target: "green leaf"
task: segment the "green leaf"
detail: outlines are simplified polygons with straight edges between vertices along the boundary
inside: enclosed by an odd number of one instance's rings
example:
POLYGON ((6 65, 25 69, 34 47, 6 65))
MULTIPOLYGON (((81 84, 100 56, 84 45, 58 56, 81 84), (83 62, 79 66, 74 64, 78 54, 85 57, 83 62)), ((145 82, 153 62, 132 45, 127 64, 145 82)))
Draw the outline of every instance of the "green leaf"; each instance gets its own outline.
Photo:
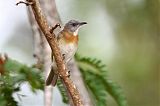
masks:
POLYGON ((120 86, 119 86, 115 83, 108 79, 106 80, 105 81, 106 85, 106 89, 108 92, 115 100, 118 104, 120 106, 127 106, 127 103, 125 95, 124 95, 122 90, 120 86))
POLYGON ((44 79, 42 79, 42 75, 41 71, 37 69, 32 67, 28 67, 27 65, 20 63, 14 60, 8 59, 5 64, 5 69, 9 75, 10 76, 14 77, 12 81, 13 82, 19 83, 19 84, 25 81, 28 81, 31 86, 31 88, 34 92, 35 89, 39 89, 43 90, 44 88, 44 79))
POLYGON ((20 87, 21 83, 26 82, 28 82, 31 87, 32 91, 34 91, 34 92, 39 89, 42 90, 43 90, 44 86, 44 79, 42 79, 42 74, 40 70, 30 67, 29 67, 26 65, 11 59, 7 59, 5 62, 4 67, 5 71, 4 75, 1 75, 0 78, 0 95, 1 93, 0 100, 0 106, 16 106, 18 105, 17 101, 15 101, 13 97, 12 98, 13 93, 20 91, 20 87))
POLYGON ((0 96, 0 102, 1 100, 0 105, 1 106, 6 106, 7 105, 7 101, 5 99, 3 95, 0 96))
POLYGON ((126 98, 125 97, 121 88, 115 83, 108 79, 107 71, 104 64, 99 60, 86 57, 81 57, 78 55, 75 56, 78 63, 78 65, 82 74, 83 78, 87 88, 88 88, 91 94, 93 101, 95 101, 96 106, 106 106, 107 104, 107 93, 109 93, 115 100, 119 106, 127 106, 126 98))
POLYGON ((106 106, 107 104, 107 92, 105 90, 105 86, 102 82, 100 77, 99 79, 97 75, 95 74, 97 73, 94 73, 89 70, 83 70, 81 67, 80 71, 81 70, 83 77, 87 87, 89 90, 91 94, 91 96, 96 105, 97 106, 106 106))
POLYGON ((64 103, 69 104, 69 100, 66 90, 63 85, 61 81, 58 79, 57 84, 59 90, 62 96, 62 99, 64 103))

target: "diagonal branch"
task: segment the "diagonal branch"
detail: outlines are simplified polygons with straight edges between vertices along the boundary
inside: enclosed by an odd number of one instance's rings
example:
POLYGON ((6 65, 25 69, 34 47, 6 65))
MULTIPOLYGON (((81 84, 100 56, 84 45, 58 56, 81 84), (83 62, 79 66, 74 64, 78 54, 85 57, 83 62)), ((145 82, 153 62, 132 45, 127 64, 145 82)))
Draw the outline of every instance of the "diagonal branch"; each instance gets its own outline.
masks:
MULTIPOLYGON (((27 7, 29 19, 30 23, 32 28, 33 34, 34 57, 38 60, 37 62, 37 66, 43 66, 43 68, 45 79, 47 79, 48 74, 51 69, 50 68, 51 63, 52 65, 51 58, 51 50, 49 45, 45 37, 39 27, 36 21, 35 20, 34 15, 30 6, 28 7, 27 7)), ((53 25, 59 22, 60 22, 59 14, 58 14, 55 2, 55 0, 49 0, 43 1, 45 0, 39 0, 41 7, 41 8, 46 15, 47 20, 50 25, 53 25)), ((44 93, 44 105, 47 106, 51 106, 53 98, 52 99, 53 91, 53 87, 49 86, 45 86, 44 93)), ((59 30, 55 30, 54 32, 58 33, 59 30)))
MULTIPOLYGON (((28 13, 29 17, 33 32, 34 49, 34 53, 38 58, 38 62, 36 63, 41 63, 43 64, 43 68, 45 75, 45 77, 47 77, 50 70, 51 61, 49 61, 51 53, 51 50, 48 44, 48 43, 43 35, 43 34, 39 28, 36 21, 35 20, 34 16, 30 7, 28 9, 28 13)), ((81 98, 83 102, 84 106, 93 106, 89 93, 86 88, 82 78, 81 73, 74 59, 67 64, 67 68, 71 71, 71 78, 74 83, 77 87, 78 88, 80 88, 80 90, 79 90, 81 98)), ((50 25, 55 25, 56 23, 60 23, 62 24, 61 20, 58 13, 56 6, 56 1, 54 0, 49 0, 43 1, 45 0, 39 0, 40 2, 41 7, 43 11, 46 15, 47 20, 50 25)), ((45 106, 51 106, 52 102, 52 90, 53 90, 51 86, 45 86, 45 98, 44 96, 45 102, 45 106)), ((54 30, 54 33, 58 33, 60 30, 61 29, 58 29, 54 30)))
POLYGON ((67 71, 64 64, 60 51, 56 42, 55 35, 50 33, 50 29, 46 19, 42 12, 41 8, 40 7, 39 1, 37 0, 27 0, 28 2, 32 2, 33 4, 31 6, 32 9, 36 20, 40 28, 44 34, 44 35, 46 38, 50 46, 52 51, 55 58, 55 59, 57 66, 59 74, 59 75, 61 79, 64 83, 67 90, 72 100, 71 103, 72 101, 75 106, 83 106, 82 101, 81 101, 79 93, 75 86, 68 76, 66 72, 67 72, 67 71))

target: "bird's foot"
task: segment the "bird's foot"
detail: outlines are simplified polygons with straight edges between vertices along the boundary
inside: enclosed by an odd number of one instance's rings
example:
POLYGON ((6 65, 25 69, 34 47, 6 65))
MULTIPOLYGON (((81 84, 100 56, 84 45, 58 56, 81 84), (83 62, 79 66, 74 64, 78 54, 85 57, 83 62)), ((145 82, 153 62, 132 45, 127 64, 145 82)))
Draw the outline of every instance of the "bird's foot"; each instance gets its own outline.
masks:
POLYGON ((64 61, 65 59, 65 54, 62 54, 62 57, 64 61))
POLYGON ((70 71, 68 71, 66 73, 68 78, 69 76, 70 78, 70 71))

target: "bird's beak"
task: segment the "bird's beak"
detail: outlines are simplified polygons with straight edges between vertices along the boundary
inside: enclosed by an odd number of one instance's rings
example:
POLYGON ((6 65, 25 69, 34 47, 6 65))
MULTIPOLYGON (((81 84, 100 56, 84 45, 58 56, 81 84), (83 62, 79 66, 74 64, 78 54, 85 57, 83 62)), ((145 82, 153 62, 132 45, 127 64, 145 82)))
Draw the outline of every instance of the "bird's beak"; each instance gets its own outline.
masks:
POLYGON ((83 25, 88 23, 86 22, 80 22, 79 25, 82 26, 83 25))

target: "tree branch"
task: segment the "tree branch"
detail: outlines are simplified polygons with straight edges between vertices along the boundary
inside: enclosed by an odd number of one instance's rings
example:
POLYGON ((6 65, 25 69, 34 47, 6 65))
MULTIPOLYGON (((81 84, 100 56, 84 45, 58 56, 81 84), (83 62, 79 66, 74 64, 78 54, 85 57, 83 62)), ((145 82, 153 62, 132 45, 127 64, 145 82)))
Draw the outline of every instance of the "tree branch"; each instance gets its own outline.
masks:
POLYGON ((50 29, 46 19, 42 12, 41 8, 40 7, 39 1, 37 0, 27 0, 28 2, 32 2, 33 4, 31 6, 32 9, 36 20, 40 28, 44 34, 50 46, 52 51, 55 58, 55 59, 57 66, 59 74, 59 75, 61 79, 64 83, 67 90, 72 100, 71 102, 73 102, 74 106, 83 106, 82 101, 81 101, 79 93, 72 81, 71 81, 69 77, 68 79, 67 71, 66 69, 63 61, 62 58, 60 51, 56 42, 55 35, 50 33, 50 29))
POLYGON ((80 92, 81 99, 83 100, 84 106, 93 106, 93 102, 91 100, 91 96, 90 98, 89 92, 88 92, 84 82, 83 81, 83 77, 82 79, 81 73, 77 66, 75 59, 73 59, 68 63, 68 67, 71 72, 72 75, 71 76, 72 81, 74 82, 78 89, 79 87, 80 89, 79 93, 80 92))
MULTIPOLYGON (((38 58, 38 62, 36 63, 43 63, 43 69, 45 73, 45 80, 47 76, 48 76, 50 69, 48 71, 48 65, 52 64, 51 63, 51 61, 48 61, 50 57, 51 53, 51 50, 48 44, 48 43, 42 34, 43 34, 39 28, 35 20, 30 7, 28 9, 28 13, 29 17, 33 32, 34 51, 34 53, 38 58)), ((81 98, 83 102, 84 106, 93 106, 90 96, 84 83, 82 78, 81 73, 74 59, 67 64, 68 69, 71 71, 71 78, 74 83, 77 87, 78 88, 80 88, 80 90, 79 90, 81 98)), ((62 23, 57 10, 55 0, 49 0, 43 1, 45 0, 39 0, 40 2, 41 7, 43 11, 46 15, 46 17, 50 25, 54 25, 58 23, 62 23)), ((45 89, 45 98, 44 96, 45 102, 45 106, 50 106, 50 105, 52 102, 52 90, 53 90, 50 86, 46 86, 45 89)), ((54 29, 54 33, 58 33, 60 30, 60 28, 59 28, 55 30, 54 29)))
MULTIPOLYGON (((43 64, 43 68, 45 79, 47 79, 49 72, 51 69, 51 67, 50 67, 52 63, 51 60, 51 50, 49 45, 45 37, 39 27, 36 21, 35 20, 34 15, 30 6, 27 8, 28 12, 29 19, 32 29, 33 33, 33 37, 34 55, 37 60, 38 60, 36 66, 42 66, 43 64)), ((39 0, 41 7, 43 11, 46 15, 46 17, 50 25, 54 25, 59 22, 60 22, 60 20, 56 7, 55 0, 39 0)), ((44 105, 47 106, 51 106, 53 98, 52 99, 53 91, 53 87, 49 86, 45 86, 44 93, 44 105)), ((54 31, 54 33, 57 32, 58 29, 54 31)))

